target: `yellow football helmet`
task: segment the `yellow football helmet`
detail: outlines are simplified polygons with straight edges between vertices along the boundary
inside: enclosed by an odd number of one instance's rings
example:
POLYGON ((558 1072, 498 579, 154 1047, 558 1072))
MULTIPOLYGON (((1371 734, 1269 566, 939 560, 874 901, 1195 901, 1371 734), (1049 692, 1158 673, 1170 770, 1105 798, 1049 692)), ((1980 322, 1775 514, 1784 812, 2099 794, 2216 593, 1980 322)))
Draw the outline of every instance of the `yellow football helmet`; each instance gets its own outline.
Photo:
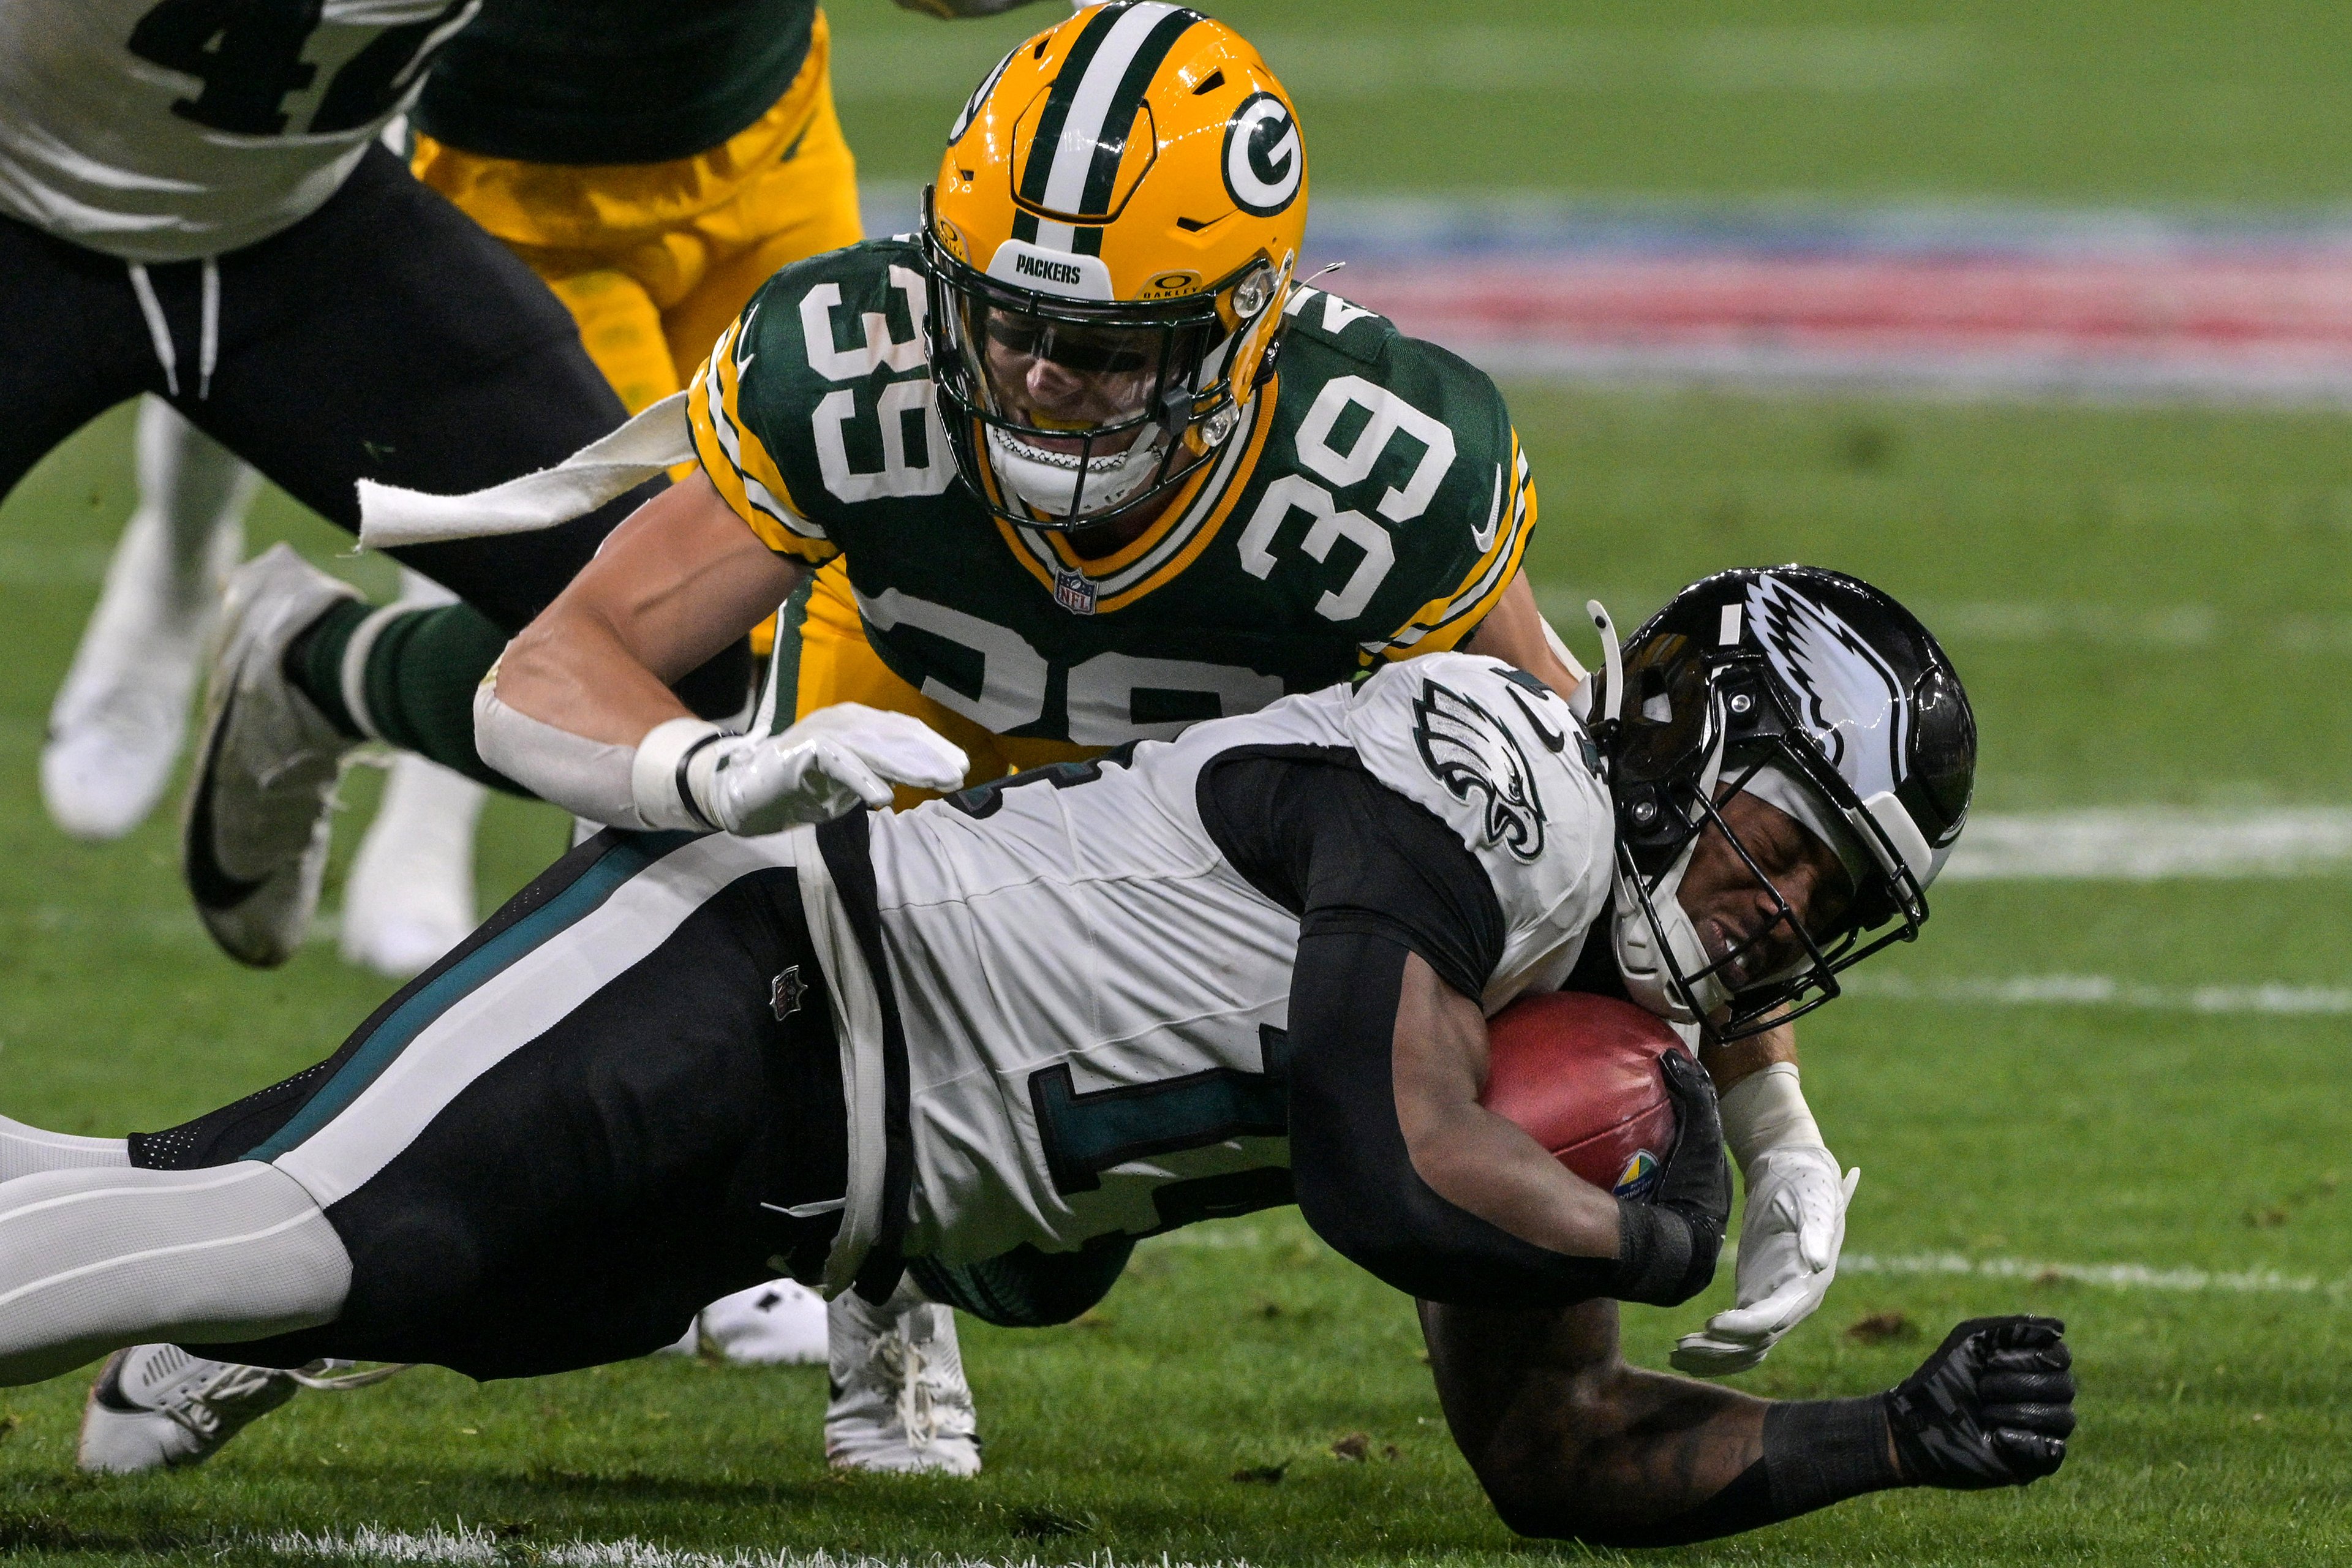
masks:
POLYGON ((955 121, 936 184, 927 193, 924 252, 931 283, 928 348, 962 477, 999 516, 1041 528, 1076 529, 1138 506, 1176 485, 1233 437, 1248 398, 1268 377, 1306 224, 1306 154, 1288 96, 1252 47, 1223 24, 1160 0, 1118 0, 1087 9, 1017 47, 984 79, 955 121))

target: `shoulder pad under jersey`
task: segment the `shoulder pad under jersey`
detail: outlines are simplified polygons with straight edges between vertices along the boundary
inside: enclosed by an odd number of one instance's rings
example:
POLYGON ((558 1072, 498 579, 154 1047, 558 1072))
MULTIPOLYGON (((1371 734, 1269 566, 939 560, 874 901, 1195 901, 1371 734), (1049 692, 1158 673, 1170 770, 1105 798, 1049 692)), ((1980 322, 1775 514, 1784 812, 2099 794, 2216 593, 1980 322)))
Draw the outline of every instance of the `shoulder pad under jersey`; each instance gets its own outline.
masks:
POLYGON ((1358 756, 1376 779, 1431 810, 1457 833, 1487 874, 1506 921, 1507 944, 1488 995, 1493 1005, 1515 993, 1532 969, 1566 963, 1605 903, 1614 862, 1613 815, 1591 743, 1565 702, 1538 679, 1492 658, 1444 652, 1387 667, 1364 682, 1349 699, 1345 721, 1358 756))
MULTIPOLYGON (((1286 308, 1291 318, 1278 357, 1278 414, 1262 474, 1299 476, 1281 497, 1321 512, 1328 497, 1330 521, 1323 529, 1375 555, 1322 612, 1355 636, 1366 664, 1454 647, 1484 619, 1517 572, 1538 516, 1532 479, 1500 392, 1485 374, 1441 347, 1401 334, 1388 320, 1320 289, 1300 289, 1286 308)), ((1244 563, 1251 563, 1254 535, 1243 541, 1244 563)))
POLYGON ((772 549, 820 562, 838 552, 837 527, 846 508, 875 500, 936 495, 954 482, 957 469, 938 412, 922 336, 929 286, 914 245, 896 237, 865 242, 788 266, 770 279, 713 349, 692 390, 689 413, 701 464, 730 503, 772 549))

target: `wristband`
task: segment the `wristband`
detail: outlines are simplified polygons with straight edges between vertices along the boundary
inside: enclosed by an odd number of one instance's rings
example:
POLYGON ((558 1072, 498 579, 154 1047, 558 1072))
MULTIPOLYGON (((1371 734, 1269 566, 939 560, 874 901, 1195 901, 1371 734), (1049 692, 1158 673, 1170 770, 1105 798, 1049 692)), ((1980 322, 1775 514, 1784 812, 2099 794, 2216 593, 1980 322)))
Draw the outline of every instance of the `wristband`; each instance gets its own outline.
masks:
POLYGON ((1825 1148, 1822 1137, 1801 1092, 1796 1064, 1778 1061, 1741 1079, 1719 1096, 1720 1116, 1726 1142, 1744 1173, 1755 1158, 1772 1149, 1789 1146, 1825 1148))
POLYGON ((688 781, 688 773, 697 757, 728 732, 713 721, 684 716, 657 724, 639 742, 631 764, 632 797, 639 816, 651 827, 708 832, 720 826, 706 814, 688 781))

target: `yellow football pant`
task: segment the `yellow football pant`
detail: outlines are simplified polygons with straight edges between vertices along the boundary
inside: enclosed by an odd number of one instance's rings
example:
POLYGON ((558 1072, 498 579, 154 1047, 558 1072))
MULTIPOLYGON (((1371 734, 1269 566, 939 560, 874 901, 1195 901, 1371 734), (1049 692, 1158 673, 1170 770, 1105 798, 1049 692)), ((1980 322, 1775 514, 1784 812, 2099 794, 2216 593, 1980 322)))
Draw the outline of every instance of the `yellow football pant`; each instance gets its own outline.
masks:
MULTIPOLYGON (((829 80, 829 26, 821 11, 814 19, 808 58, 785 94, 761 118, 719 146, 690 158, 653 164, 551 165, 479 156, 418 135, 414 172, 501 240, 546 281, 576 320, 585 349, 632 416, 685 386, 720 334, 774 271, 801 259, 856 243, 863 237, 853 158, 839 126, 829 80)), ((772 616, 752 634, 754 654, 765 657, 776 633, 772 616)))
POLYGON ((760 285, 782 266, 862 238, 853 160, 839 126, 829 79, 829 29, 821 12, 814 20, 808 58, 786 92, 763 116, 720 145, 689 158, 646 164, 551 165, 479 156, 418 136, 414 172, 508 245, 550 285, 577 319, 587 351, 633 414, 679 389, 760 285))
MULTIPOLYGON (((866 639, 843 564, 838 560, 820 570, 812 589, 801 637, 797 710, 803 714, 836 702, 853 701, 916 717, 963 749, 971 762, 966 784, 979 784, 1029 768, 1101 755, 1101 749, 1047 740, 1022 739, 994 735, 961 715, 927 697, 890 670, 875 654, 866 639)), ((932 796, 929 792, 898 789, 896 805, 900 810, 932 796)))

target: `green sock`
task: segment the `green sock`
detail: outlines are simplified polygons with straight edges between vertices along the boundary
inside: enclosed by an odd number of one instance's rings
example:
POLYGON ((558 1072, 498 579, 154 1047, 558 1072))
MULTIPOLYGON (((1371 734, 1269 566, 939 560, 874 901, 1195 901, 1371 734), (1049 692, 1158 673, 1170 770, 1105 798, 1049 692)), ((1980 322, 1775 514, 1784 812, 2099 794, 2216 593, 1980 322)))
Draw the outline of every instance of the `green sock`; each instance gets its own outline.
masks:
POLYGON ((383 741, 428 758, 480 783, 520 796, 530 795, 482 763, 474 742, 473 706, 476 690, 509 640, 505 632, 471 607, 461 604, 405 613, 384 623, 368 649, 362 688, 368 720, 383 741))
POLYGON ((343 657, 352 635, 372 612, 372 606, 361 601, 342 599, 289 645, 282 666, 285 675, 343 735, 360 739, 364 734, 349 711, 341 692, 341 673, 343 657))

